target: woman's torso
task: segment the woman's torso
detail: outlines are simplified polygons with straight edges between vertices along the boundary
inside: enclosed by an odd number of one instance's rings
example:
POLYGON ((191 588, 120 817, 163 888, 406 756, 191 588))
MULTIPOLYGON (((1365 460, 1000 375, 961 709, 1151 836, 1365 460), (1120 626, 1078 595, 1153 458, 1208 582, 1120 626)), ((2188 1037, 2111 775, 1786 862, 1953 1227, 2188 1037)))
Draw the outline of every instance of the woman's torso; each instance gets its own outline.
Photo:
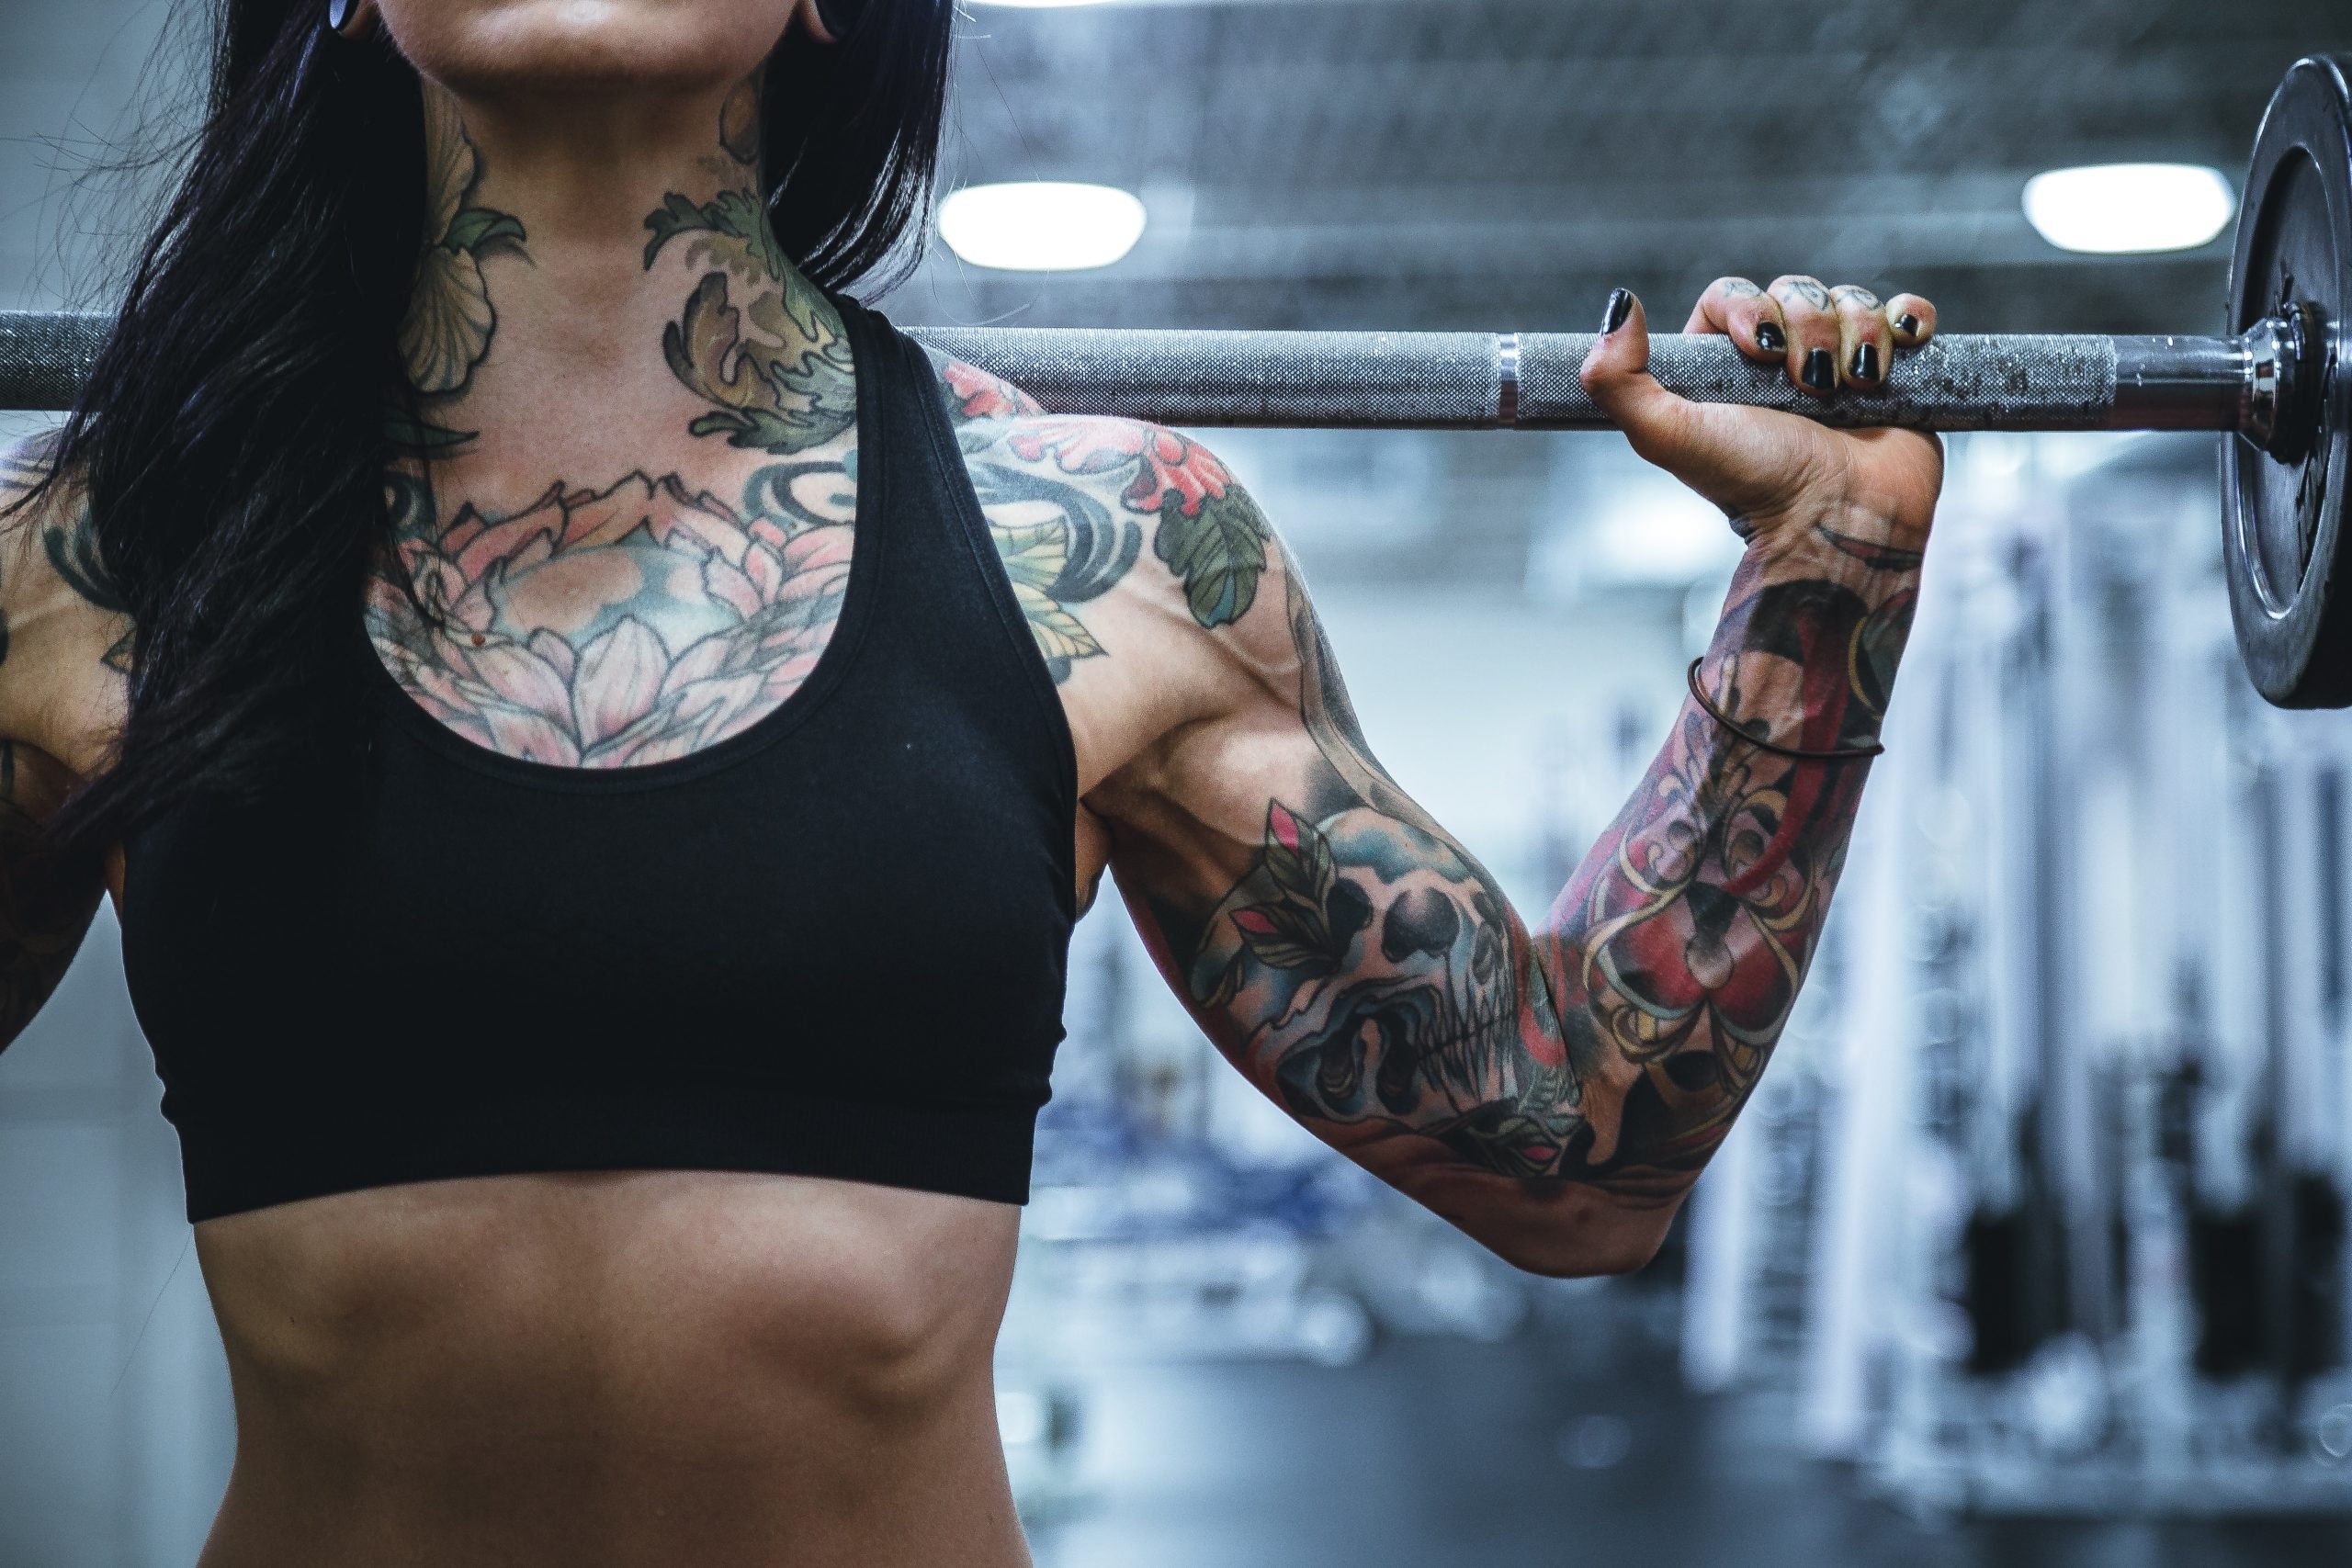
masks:
POLYGON ((239 1422, 238 1456, 206 1564, 845 1562, 1024 1562, 997 1438, 989 1356, 1010 1280, 1018 1211, 974 1200, 828 1179, 691 1171, 502 1177, 379 1188, 203 1222, 196 1242, 229 1356, 239 1422))
MULTIPOLYGON (((354 1190, 203 1220, 196 1234, 238 1393, 240 1456, 208 1562, 229 1562, 408 1561, 712 1562, 1022 1561, 995 1433, 989 1356, 1009 1283, 1018 1210, 978 1198, 824 1178, 686 1169, 530 1172, 354 1190)), ((1100 660, 1061 688, 1080 795, 1121 763, 1156 723, 1143 663, 1100 660)), ((80 771, 93 766, 121 699, 119 678, 95 666, 41 705, 60 718, 30 739, 80 771)), ((1075 893, 1092 885, 1104 858, 1102 830, 1078 807, 1066 869, 1075 893)), ((781 701, 752 702, 732 731, 714 727, 697 743, 721 745, 791 701, 788 681, 781 701)), ((370 1005, 432 1007, 435 988, 428 973, 370 1005)), ((448 696, 402 671, 413 722, 448 696)), ((1011 503, 1013 524, 1035 523, 1035 494, 1011 503)), ((119 855, 109 874, 119 909, 127 895, 119 855)))

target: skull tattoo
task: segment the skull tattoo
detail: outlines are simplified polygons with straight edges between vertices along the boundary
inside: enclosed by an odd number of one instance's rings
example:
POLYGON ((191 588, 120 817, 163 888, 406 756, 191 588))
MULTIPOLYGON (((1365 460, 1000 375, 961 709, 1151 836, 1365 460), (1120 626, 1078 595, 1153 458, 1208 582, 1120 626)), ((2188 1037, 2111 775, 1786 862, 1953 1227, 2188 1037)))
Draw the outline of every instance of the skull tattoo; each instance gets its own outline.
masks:
POLYGON ((1390 1122, 1437 1137, 1479 1163, 1513 1174, 1539 1174, 1557 1162, 1564 1129, 1537 1119, 1532 1107, 1558 1107, 1574 1097, 1557 1046, 1531 1055, 1510 921, 1487 875, 1449 843, 1370 807, 1354 807, 1311 824, 1276 802, 1271 807, 1261 863, 1221 905, 1192 976, 1195 997, 1259 1021, 1245 1044, 1245 1059, 1295 1114, 1339 1123, 1390 1122))

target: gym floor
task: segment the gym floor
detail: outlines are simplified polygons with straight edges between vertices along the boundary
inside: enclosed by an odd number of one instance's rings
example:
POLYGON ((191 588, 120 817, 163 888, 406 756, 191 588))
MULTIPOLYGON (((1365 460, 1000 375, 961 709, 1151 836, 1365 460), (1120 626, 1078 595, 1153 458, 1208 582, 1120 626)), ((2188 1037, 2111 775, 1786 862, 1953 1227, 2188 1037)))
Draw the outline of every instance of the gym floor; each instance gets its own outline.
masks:
POLYGON ((1674 1356, 1611 1300, 1585 1297, 1576 1321, 1500 1345, 1431 1338, 1386 1342, 1360 1365, 1338 1371, 1292 1364, 1136 1364, 1088 1379, 1081 1445, 1094 1454, 1095 1494, 1074 1516, 1034 1533, 1040 1568, 1423 1568, 1444 1562, 1521 1568, 1615 1562, 1899 1565, 1903 1568, 2336 1568, 2352 1558, 2352 1522, 2341 1519, 2175 1521, 1923 1518, 1861 1493, 1851 1472, 1796 1458, 1788 1446, 1792 1401, 1769 1393, 1702 1397, 1685 1393, 1674 1356), (1627 1439, 1612 1464, 1577 1464, 1578 1433, 1623 1422, 1627 1439))

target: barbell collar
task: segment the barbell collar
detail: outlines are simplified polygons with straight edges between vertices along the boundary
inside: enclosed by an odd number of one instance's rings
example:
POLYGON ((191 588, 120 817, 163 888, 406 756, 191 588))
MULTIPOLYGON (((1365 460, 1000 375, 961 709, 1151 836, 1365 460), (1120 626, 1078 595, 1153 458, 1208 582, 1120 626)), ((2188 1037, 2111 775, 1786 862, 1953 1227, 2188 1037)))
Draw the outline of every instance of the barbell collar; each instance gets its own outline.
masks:
MULTIPOLYGON (((1360 333, 917 328, 910 334, 928 346, 1022 386, 1051 412, 1120 415, 1179 426, 1576 430, 1611 427, 1581 387, 1577 371, 1596 340, 1590 333, 1360 333)), ((1697 400, 1781 409, 1843 428, 1897 425, 1944 431, 2239 430, 2264 446, 2290 436, 2313 378, 2295 374, 2311 348, 2303 323, 2267 320, 2240 338, 2033 334, 1948 335, 1896 355, 1883 389, 1845 389, 1826 400, 1799 389, 1780 367, 1749 362, 1722 335, 1653 335, 1649 368, 1667 388, 1697 400)), ((107 318, 81 313, 0 312, 0 409, 54 410, 70 404, 102 344, 107 318)))

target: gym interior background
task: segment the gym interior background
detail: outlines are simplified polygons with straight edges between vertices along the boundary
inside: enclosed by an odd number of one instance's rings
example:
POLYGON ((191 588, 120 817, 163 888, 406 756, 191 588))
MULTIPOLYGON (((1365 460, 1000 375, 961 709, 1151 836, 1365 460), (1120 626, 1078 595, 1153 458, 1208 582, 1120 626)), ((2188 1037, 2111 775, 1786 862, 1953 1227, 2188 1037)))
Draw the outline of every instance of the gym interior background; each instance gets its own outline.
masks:
MULTIPOLYGON (((1679 1562, 2319 1564, 2352 1562, 2352 1116, 2345 871, 2352 718, 2268 710, 2240 672, 2219 573, 2214 437, 1957 437, 1917 637, 1816 977, 1759 1095, 1653 1267, 1619 1281, 1522 1279, 1321 1151, 1222 1066, 1161 987, 1114 899, 1084 921, 1001 1366, 1001 1424, 1042 1564, 1546 1564, 1642 1554, 1679 1562)), ((1928 293, 1949 330, 2220 331, 2228 239, 2133 256, 2059 251, 2021 213, 2024 181, 2051 167, 2154 159, 2242 171, 2263 101, 2294 57, 2352 47, 2352 12, 2335 0, 1132 0, 1033 10, 967 0, 949 185, 1083 180, 1139 195, 1147 227, 1125 258, 1092 271, 1007 273, 940 251, 888 307, 902 323, 1589 330, 1611 286, 1634 286, 1665 328, 1713 274, 1794 271, 1928 293)), ((1212 434, 1306 562, 1373 741, 1396 774, 1534 909, 1546 903, 1658 741, 1736 553, 1719 520, 1600 436, 1212 434)), ((105 914, 64 988, 0 1065, 0 1562, 25 1568, 191 1562, 228 1472, 233 1429, 224 1366, 183 1222, 176 1156, 105 914)), ((151 60, 167 6, 133 0, 0 3, 0 307, 83 305, 123 240, 67 190, 81 156, 170 97, 151 60)))

